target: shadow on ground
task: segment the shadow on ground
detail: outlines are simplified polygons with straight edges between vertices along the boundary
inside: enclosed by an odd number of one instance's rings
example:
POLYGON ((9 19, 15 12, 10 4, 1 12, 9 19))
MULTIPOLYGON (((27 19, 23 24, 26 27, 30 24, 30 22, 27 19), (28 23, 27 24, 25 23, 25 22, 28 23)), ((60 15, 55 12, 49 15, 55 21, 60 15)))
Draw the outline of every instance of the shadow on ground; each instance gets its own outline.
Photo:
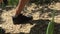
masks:
MULTIPOLYGON (((45 20, 39 19, 41 20, 32 20, 31 22, 27 22, 29 23, 32 23, 32 25, 35 24, 37 24, 31 28, 30 33, 26 33, 22 32, 16 34, 45 34, 47 26, 50 21, 51 20, 45 20)), ((54 34, 60 34, 60 24, 55 23, 55 25, 54 34)), ((9 33, 5 33, 5 30, 4 29, 0 27, 0 33, 7 34, 11 34, 9 33)), ((25 24, 24 22, 22 25, 25 24)), ((18 24, 17 23, 17 25, 18 25, 18 24)), ((26 23, 26 24, 27 24, 27 23, 26 23)))
MULTIPOLYGON (((31 29, 29 34, 46 34, 46 30, 47 26, 50 21, 51 20, 37 20, 36 25, 33 27, 31 29)), ((55 22, 54 34, 59 34, 60 32, 60 24, 56 24, 55 22)))
POLYGON ((45 33, 47 26, 47 24, 51 21, 49 20, 33 20, 34 24, 35 23, 37 24, 33 27, 31 29, 29 34, 45 34, 45 33))
MULTIPOLYGON (((30 22, 33 24, 37 24, 31 28, 30 33, 27 33, 21 32, 18 34, 45 34, 46 32, 46 30, 47 26, 50 21, 51 20, 44 20, 40 19, 42 20, 34 20, 30 22)), ((60 34, 60 24, 56 24, 55 22, 55 25, 54 34, 60 34)))

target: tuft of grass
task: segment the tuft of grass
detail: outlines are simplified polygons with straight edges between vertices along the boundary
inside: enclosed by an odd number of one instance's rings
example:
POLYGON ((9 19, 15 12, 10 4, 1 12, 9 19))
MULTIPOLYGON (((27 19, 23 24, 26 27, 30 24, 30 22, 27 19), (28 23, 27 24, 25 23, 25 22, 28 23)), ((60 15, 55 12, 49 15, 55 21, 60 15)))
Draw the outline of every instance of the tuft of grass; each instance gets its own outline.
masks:
POLYGON ((13 6, 18 4, 18 0, 9 0, 8 3, 8 4, 13 6))
MULTIPOLYGON (((8 0, 8 5, 12 6, 16 6, 17 5, 19 0, 8 0)), ((2 7, 6 6, 4 5, 6 4, 2 3, 2 7)))
POLYGON ((54 24, 56 23, 54 23, 55 11, 52 11, 52 18, 51 22, 48 23, 48 25, 47 29, 46 34, 53 34, 54 32, 54 24))

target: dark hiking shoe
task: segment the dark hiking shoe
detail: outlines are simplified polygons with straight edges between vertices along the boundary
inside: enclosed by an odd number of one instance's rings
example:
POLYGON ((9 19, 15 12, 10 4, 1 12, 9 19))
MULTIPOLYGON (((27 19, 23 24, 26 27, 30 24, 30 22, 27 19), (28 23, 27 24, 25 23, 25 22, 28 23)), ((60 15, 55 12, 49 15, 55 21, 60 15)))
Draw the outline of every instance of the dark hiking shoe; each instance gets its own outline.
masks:
POLYGON ((28 17, 21 14, 16 17, 11 18, 13 19, 13 23, 16 24, 23 24, 28 22, 32 20, 33 18, 32 17, 28 17))

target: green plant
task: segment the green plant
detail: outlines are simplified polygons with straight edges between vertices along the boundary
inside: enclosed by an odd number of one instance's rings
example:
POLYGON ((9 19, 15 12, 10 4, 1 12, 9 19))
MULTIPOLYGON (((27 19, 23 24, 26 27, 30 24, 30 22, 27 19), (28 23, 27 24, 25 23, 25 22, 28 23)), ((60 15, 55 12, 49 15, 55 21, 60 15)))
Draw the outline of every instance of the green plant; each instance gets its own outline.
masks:
MULTIPOLYGON (((18 4, 18 0, 8 0, 8 5, 13 6, 17 5, 18 4)), ((6 6, 4 5, 6 4, 2 3, 2 7, 6 6)))
POLYGON ((18 0, 9 0, 8 3, 8 4, 13 6, 18 4, 18 0))
POLYGON ((52 18, 51 22, 48 23, 48 25, 47 29, 46 34, 53 34, 54 32, 54 24, 56 23, 54 23, 55 11, 52 11, 52 18))

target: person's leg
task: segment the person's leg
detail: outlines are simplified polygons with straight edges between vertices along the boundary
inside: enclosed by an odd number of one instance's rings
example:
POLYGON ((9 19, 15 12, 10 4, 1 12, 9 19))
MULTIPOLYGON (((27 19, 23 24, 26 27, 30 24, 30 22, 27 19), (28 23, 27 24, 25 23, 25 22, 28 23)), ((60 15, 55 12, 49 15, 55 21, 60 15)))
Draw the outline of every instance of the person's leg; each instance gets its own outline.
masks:
POLYGON ((0 0, 0 5, 3 1, 4 0, 0 0))
POLYGON ((16 9, 16 15, 22 14, 21 13, 21 12, 26 4, 30 1, 28 0, 19 0, 19 3, 16 9))
POLYGON ((29 0, 19 0, 19 3, 16 9, 16 13, 14 17, 13 18, 13 23, 15 24, 19 24, 23 23, 28 22, 33 19, 32 16, 30 16, 28 17, 22 14, 21 13, 21 12, 23 9, 25 5, 29 0))

